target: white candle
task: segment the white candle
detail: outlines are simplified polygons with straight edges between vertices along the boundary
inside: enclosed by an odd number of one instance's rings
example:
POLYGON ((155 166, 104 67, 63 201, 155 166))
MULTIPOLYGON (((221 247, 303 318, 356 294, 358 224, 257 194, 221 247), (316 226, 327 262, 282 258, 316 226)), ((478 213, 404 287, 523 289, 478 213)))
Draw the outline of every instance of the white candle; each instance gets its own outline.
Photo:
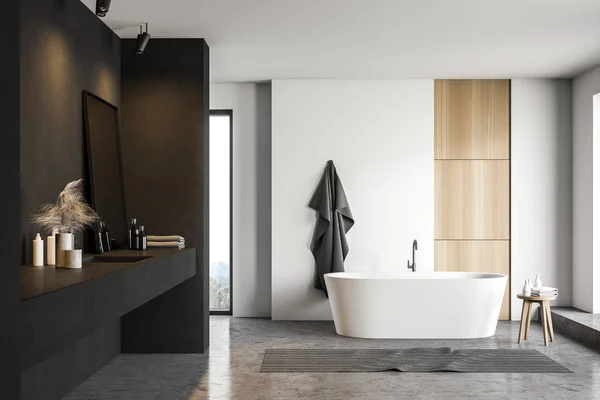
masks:
POLYGON ((56 244, 56 267, 62 267, 62 268, 66 267, 65 252, 67 250, 73 250, 73 233, 61 233, 57 235, 56 244))
POLYGON ((48 236, 47 239, 47 264, 51 266, 54 266, 56 261, 55 257, 56 245, 55 238, 56 240, 54 233, 52 236, 48 236))
POLYGON ((82 268, 82 250, 66 250, 65 253, 65 267, 68 268, 77 269, 82 268))

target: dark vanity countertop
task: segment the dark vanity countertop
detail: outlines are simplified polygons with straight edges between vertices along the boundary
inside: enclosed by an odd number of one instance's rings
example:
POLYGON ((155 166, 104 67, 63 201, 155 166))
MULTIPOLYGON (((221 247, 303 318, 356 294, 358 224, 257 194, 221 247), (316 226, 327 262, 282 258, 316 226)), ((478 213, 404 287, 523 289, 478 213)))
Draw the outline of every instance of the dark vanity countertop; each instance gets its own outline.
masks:
POLYGON ((94 256, 89 254, 84 255, 84 263, 82 269, 75 269, 57 268, 49 266, 40 267, 28 266, 21 266, 20 271, 20 297, 22 302, 49 293, 88 281, 100 278, 126 270, 150 264, 154 264, 158 261, 174 256, 180 253, 195 251, 194 247, 181 250, 172 250, 166 249, 142 251, 118 250, 98 255, 97 257, 134 256, 151 257, 146 259, 135 262, 110 262, 106 263, 100 262, 86 263, 85 259, 94 256))

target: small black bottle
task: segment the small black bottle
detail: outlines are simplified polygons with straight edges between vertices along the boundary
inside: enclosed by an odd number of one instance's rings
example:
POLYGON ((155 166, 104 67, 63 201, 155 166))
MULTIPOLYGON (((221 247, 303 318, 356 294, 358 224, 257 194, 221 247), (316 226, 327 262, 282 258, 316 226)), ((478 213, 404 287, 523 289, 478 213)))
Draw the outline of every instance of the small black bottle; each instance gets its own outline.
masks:
POLYGON ((100 254, 104 253, 104 252, 102 229, 101 223, 96 223, 93 229, 94 239, 94 253, 96 254, 100 254))
POLYGON ((136 226, 135 233, 134 231, 133 244, 134 242, 133 250, 140 250, 140 232, 139 227, 136 226))
POLYGON ((137 223, 137 221, 134 217, 131 221, 131 223, 129 231, 129 236, 128 240, 129 250, 135 250, 137 249, 136 236, 136 230, 138 230, 137 223))
POLYGON ((145 231, 144 226, 140 226, 139 229, 138 242, 139 246, 138 249, 143 251, 147 250, 147 237, 145 231))
POLYGON ((111 243, 111 233, 104 222, 101 222, 101 228, 102 242, 104 250, 105 251, 110 251, 112 250, 111 243))

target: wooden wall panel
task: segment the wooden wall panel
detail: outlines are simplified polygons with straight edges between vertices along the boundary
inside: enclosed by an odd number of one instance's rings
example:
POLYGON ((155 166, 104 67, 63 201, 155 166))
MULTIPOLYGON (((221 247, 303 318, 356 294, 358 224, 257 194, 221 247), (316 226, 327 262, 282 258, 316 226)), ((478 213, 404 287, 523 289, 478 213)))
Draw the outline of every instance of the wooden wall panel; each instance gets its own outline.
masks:
POLYGON ((510 235, 509 214, 509 160, 435 160, 435 239, 455 239, 470 240, 474 239, 491 240, 508 240, 510 235))
MULTIPOLYGON (((460 240, 448 241, 435 240, 435 259, 436 271, 480 272, 485 272, 498 273, 510 275, 510 241, 506 240, 494 241, 483 241, 479 240, 473 241, 460 240)), ((500 320, 506 320, 510 319, 510 295, 509 284, 507 284, 500 314, 500 320)))
MULTIPOLYGON (((445 271, 495 272, 510 275, 510 80, 435 80, 435 146, 434 150, 435 168, 435 271, 445 271)), ((500 319, 510 319, 510 279, 504 298, 500 319)))
POLYGON ((435 80, 435 159, 509 159, 510 89, 510 80, 435 80))

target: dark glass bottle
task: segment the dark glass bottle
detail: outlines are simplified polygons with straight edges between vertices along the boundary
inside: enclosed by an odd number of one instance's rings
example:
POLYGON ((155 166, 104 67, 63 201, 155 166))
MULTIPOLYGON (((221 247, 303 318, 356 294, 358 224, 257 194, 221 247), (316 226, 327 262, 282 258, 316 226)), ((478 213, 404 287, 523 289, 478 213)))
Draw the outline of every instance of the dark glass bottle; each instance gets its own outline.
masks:
POLYGON ((137 221, 134 217, 131 221, 131 225, 130 225, 128 242, 130 251, 131 250, 135 250, 137 249, 136 242, 136 231, 138 230, 137 221))
POLYGON ((101 222, 101 228, 102 242, 104 250, 105 251, 110 251, 112 250, 111 243, 111 233, 104 222, 101 222))
POLYGON ((100 254, 104 253, 104 249, 103 242, 102 227, 101 223, 96 223, 93 229, 94 237, 94 247, 95 247, 94 251, 96 254, 100 254))
POLYGON ((134 250, 140 250, 140 234, 139 227, 136 227, 134 235, 133 244, 134 242, 134 250))
POLYGON ((140 226, 139 229, 138 243, 139 245, 138 249, 143 251, 147 250, 147 235, 146 235, 144 226, 140 226))

